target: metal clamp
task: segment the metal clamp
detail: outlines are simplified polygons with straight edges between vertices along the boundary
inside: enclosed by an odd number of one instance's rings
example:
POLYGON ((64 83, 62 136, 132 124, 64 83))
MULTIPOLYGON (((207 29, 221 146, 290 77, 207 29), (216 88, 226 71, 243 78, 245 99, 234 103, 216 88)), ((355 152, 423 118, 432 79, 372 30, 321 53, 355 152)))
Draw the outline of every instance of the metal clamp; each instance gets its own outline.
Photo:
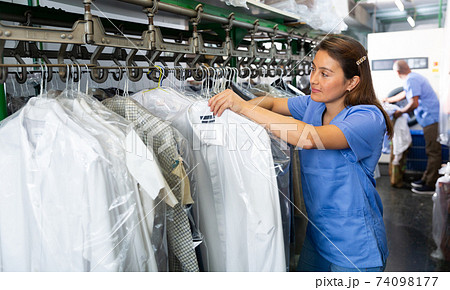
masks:
POLYGON ((202 4, 198 4, 195 9, 197 13, 196 17, 195 18, 191 18, 190 21, 192 22, 193 28, 193 37, 192 35, 193 43, 194 53, 198 54, 200 50, 199 47, 199 36, 197 28, 197 25, 200 23, 202 14, 203 12, 203 6, 202 4))
POLYGON ((155 33, 156 35, 154 21, 154 17, 158 10, 158 1, 154 0, 153 3, 152 7, 145 8, 144 11, 147 15, 148 19, 148 30, 150 35, 149 36, 149 49, 154 49, 155 47, 155 42, 156 40, 155 33))
POLYGON ((91 8, 92 1, 90 0, 85 0, 83 1, 84 5, 84 7, 85 13, 84 11, 85 29, 85 42, 89 44, 93 44, 94 42, 94 33, 92 17, 91 8))
POLYGON ((124 72, 122 69, 122 65, 119 60, 119 59, 123 59, 125 58, 124 54, 127 52, 124 49, 120 48, 115 48, 113 52, 113 57, 112 59, 114 63, 118 66, 118 72, 116 73, 113 72, 112 74, 113 78, 115 81, 119 81, 122 80, 124 73, 124 72))
MULTIPOLYGON (((92 79, 93 80, 98 83, 103 83, 107 80, 108 76, 108 69, 104 68, 105 69, 93 68, 94 69, 90 70, 90 75, 92 79)), ((90 62, 92 64, 98 65, 98 59, 105 47, 101 46, 97 46, 97 47, 91 57, 90 62)))
MULTIPOLYGON (((15 72, 16 80, 19 84, 22 84, 26 83, 27 79, 27 68, 25 67, 21 67, 21 73, 17 72, 15 72)), ((21 64, 25 64, 25 60, 24 62, 22 58, 21 58, 19 54, 15 54, 14 56, 18 63, 21 64)))
MULTIPOLYGON (((4 83, 6 80, 8 76, 8 68, 6 67, 0 67, 0 83, 4 83)), ((3 56, 3 54, 5 43, 6 41, 2 39, 0 39, 0 56, 3 56)), ((3 64, 3 59, 4 58, 0 57, 0 64, 3 64)))
POLYGON ((143 69, 141 68, 132 68, 133 66, 137 67, 137 65, 133 59, 139 50, 137 49, 133 49, 127 57, 126 60, 127 67, 127 72, 128 78, 132 81, 136 82, 138 81, 142 78, 143 74, 143 69))
POLYGON ((195 18, 191 18, 190 20, 193 24, 195 26, 199 24, 200 23, 203 11, 203 6, 202 4, 198 4, 195 9, 196 13, 197 14, 195 18))

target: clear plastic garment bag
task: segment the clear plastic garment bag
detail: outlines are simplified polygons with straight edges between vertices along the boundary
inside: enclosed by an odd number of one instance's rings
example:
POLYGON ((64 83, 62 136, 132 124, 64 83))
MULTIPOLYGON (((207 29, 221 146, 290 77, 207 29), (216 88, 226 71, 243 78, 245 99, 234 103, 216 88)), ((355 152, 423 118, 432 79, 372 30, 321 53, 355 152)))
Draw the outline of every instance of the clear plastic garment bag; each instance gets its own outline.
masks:
POLYGON ((197 183, 198 204, 194 204, 197 222, 204 237, 204 243, 201 247, 203 261, 208 271, 285 271, 286 269, 281 217, 278 190, 270 142, 267 132, 260 126, 232 112, 227 110, 222 117, 214 117, 210 111, 206 101, 197 101, 185 96, 171 88, 164 87, 153 90, 139 92, 131 96, 153 114, 169 122, 187 138, 193 149, 194 157, 194 172, 197 183), (251 141, 261 139, 257 145, 251 141), (228 143, 232 139, 236 143, 228 143))
POLYGON ((152 227, 144 219, 151 213, 144 211, 143 202, 139 188, 143 188, 151 200, 155 199, 165 187, 163 178, 158 179, 158 165, 137 157, 136 151, 126 149, 144 150, 129 123, 117 115, 107 110, 94 100, 78 91, 67 89, 56 99, 45 93, 41 85, 41 94, 31 100, 19 111, 0 124, 0 139, 1 155, 0 173, 6 182, 0 196, 0 251, 2 271, 156 271, 165 265, 158 265, 150 238, 152 227), (133 164, 153 171, 156 184, 151 185, 133 172, 133 164))

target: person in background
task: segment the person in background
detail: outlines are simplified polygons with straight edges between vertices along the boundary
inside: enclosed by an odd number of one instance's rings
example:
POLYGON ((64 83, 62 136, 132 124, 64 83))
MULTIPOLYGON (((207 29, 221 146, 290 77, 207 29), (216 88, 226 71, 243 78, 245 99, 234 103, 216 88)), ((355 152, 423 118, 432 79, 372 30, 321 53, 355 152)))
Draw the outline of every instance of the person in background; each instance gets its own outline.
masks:
POLYGON ((413 111, 419 124, 423 127, 423 131, 425 142, 425 149, 428 160, 426 169, 421 179, 411 183, 412 191, 419 194, 433 194, 435 190, 435 185, 439 176, 438 172, 442 162, 441 144, 437 140, 438 136, 439 106, 439 102, 436 94, 427 79, 418 73, 412 72, 406 61, 402 60, 398 60, 393 64, 393 69, 404 82, 403 86, 404 91, 390 98, 385 98, 384 101, 391 103, 398 102, 406 97, 408 104, 404 107, 394 112, 394 118, 397 118, 403 114, 413 111))
POLYGON ((392 126, 388 116, 381 106, 374 92, 366 50, 359 42, 347 36, 329 36, 322 40, 316 48, 310 79, 312 92, 310 96, 300 96, 288 99, 267 97, 260 97, 246 102, 230 90, 225 90, 209 100, 210 110, 219 118, 227 108, 264 126, 280 138, 304 150, 300 151, 303 193, 308 216, 307 232, 298 264, 298 271, 384 271, 388 254, 386 234, 381 200, 375 186, 374 171, 381 154, 383 138, 386 131, 392 136, 392 126))

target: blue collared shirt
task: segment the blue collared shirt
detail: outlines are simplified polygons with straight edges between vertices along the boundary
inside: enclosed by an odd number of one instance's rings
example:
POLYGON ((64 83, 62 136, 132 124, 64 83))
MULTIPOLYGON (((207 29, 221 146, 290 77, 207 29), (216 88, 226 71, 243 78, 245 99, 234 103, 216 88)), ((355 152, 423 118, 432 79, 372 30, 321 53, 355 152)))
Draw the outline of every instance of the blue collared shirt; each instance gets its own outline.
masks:
POLYGON ((403 87, 406 93, 406 97, 409 102, 415 96, 419 96, 419 106, 413 111, 419 124, 423 127, 433 124, 439 121, 439 102, 436 94, 427 79, 421 75, 412 71, 408 75, 404 83, 403 87))
MULTIPOLYGON (((383 210, 381 200, 375 188, 374 170, 381 154, 382 143, 386 128, 385 122, 382 112, 376 107, 372 105, 359 105, 343 109, 329 124, 337 126, 344 133, 350 148, 339 150, 301 150, 302 188, 309 221, 307 234, 315 245, 317 251, 330 262, 339 266, 365 268, 382 266, 388 255, 386 234, 382 214, 383 210)), ((294 118, 315 126, 321 126, 325 104, 312 101, 309 95, 288 99, 288 106, 291 113, 294 118)))

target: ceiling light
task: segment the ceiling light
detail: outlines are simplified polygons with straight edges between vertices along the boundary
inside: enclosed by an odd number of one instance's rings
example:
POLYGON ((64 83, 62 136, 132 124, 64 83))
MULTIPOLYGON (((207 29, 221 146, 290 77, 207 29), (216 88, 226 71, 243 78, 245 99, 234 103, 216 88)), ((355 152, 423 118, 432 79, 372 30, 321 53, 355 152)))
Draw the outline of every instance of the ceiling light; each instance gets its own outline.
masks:
POLYGON ((408 16, 407 20, 411 27, 415 27, 415 23, 414 19, 410 16, 408 16))
POLYGON ((400 11, 404 11, 404 6, 401 0, 395 0, 395 3, 398 8, 400 11))

